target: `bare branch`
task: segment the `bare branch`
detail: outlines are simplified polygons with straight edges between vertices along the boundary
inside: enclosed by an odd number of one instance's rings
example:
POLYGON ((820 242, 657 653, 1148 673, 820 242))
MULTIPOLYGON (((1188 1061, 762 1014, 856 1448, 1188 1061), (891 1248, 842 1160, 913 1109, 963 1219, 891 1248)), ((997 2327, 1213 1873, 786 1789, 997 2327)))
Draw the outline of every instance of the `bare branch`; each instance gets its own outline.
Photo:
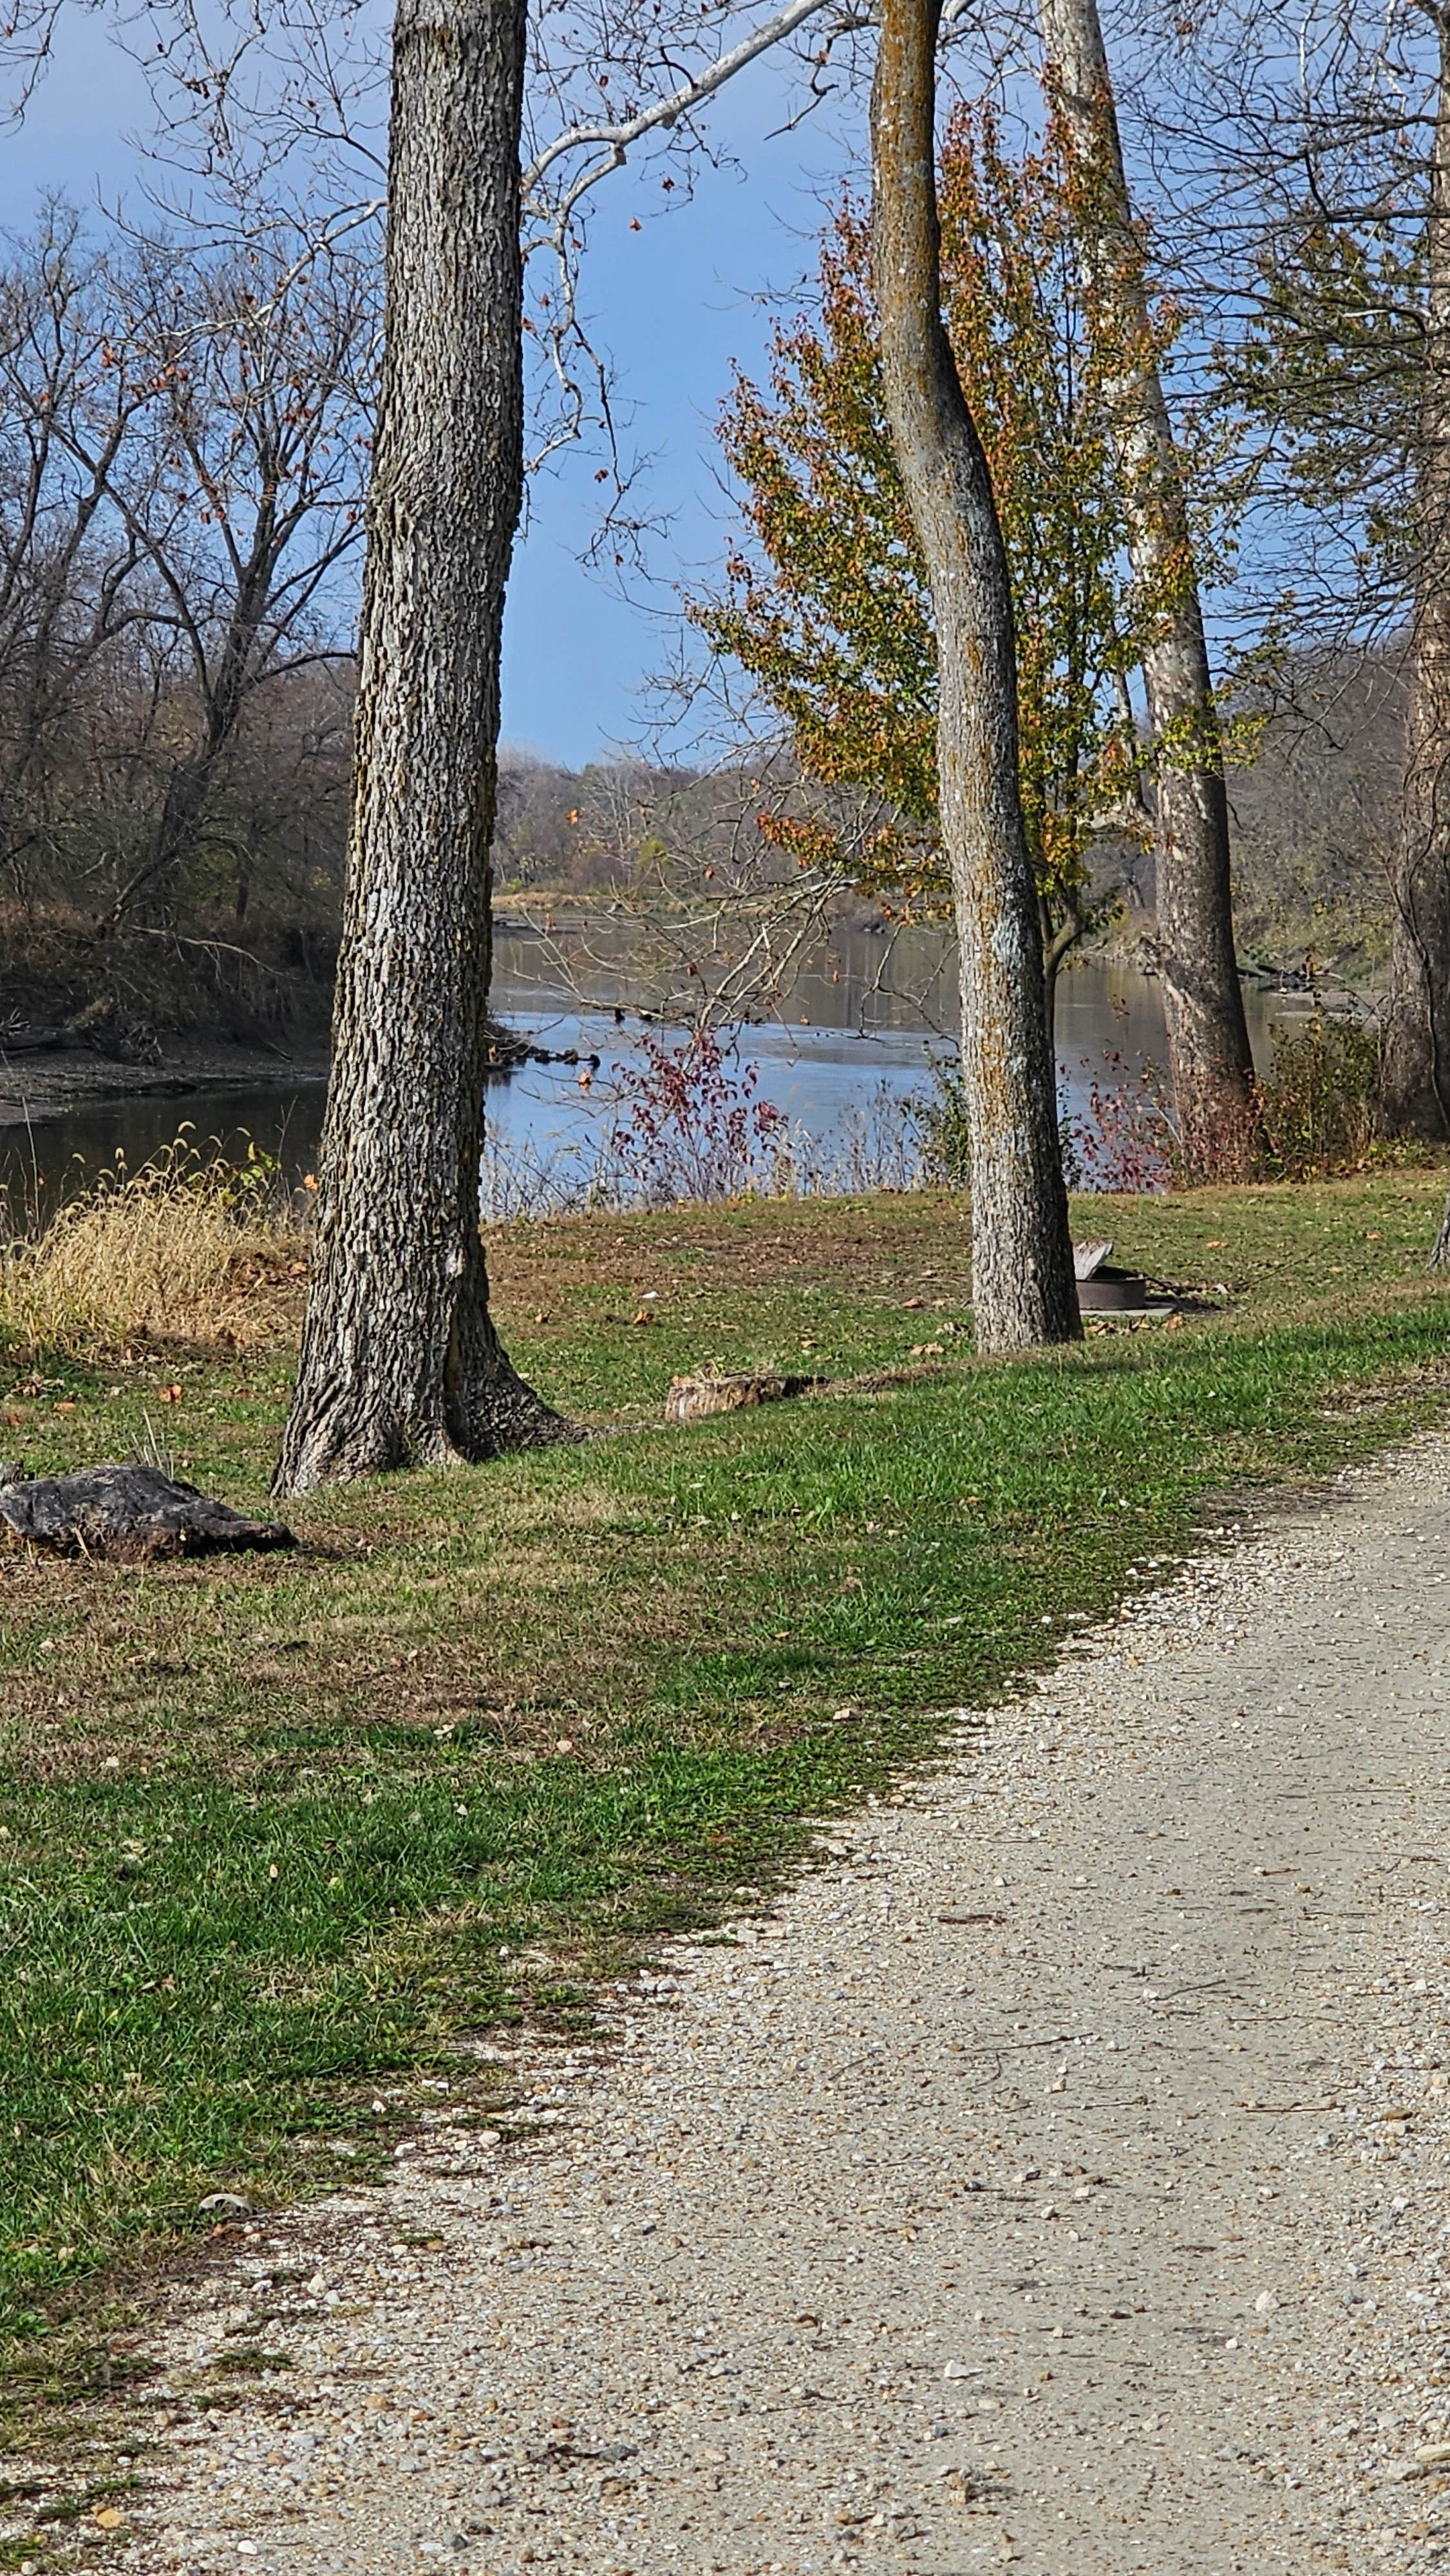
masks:
MULTIPOLYGON (((528 208, 542 179, 557 161, 576 150, 605 147, 606 158, 595 166, 585 185, 591 185, 622 163, 629 148, 650 132, 672 127, 765 52, 785 40, 826 5, 826 0, 789 0, 785 8, 668 95, 623 121, 581 123, 559 135, 527 165, 522 175, 522 194, 528 208)), ((575 203, 581 190, 576 184, 568 202, 575 203)))

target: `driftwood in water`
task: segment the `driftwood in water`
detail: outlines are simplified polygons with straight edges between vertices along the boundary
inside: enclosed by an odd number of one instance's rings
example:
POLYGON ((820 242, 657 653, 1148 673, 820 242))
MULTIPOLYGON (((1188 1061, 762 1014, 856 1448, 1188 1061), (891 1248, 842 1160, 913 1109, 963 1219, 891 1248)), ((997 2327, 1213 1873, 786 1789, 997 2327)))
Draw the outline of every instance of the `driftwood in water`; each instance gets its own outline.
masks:
POLYGON ((532 1063, 544 1066, 558 1065, 586 1067, 593 1073, 600 1069, 602 1059, 598 1053, 583 1053, 577 1048, 554 1050, 542 1047, 519 1032, 510 1030, 490 1016, 486 1020, 487 1051, 486 1068, 489 1073, 510 1073, 532 1063))
POLYGON ((773 1374, 730 1374, 709 1372, 673 1378, 666 1399, 665 1414, 668 1421, 684 1422, 792 1397, 820 1388, 826 1381, 816 1376, 773 1374))
POLYGON ((173 1556, 288 1548, 296 1544, 293 1533, 281 1524, 255 1520, 146 1464, 107 1464, 66 1475, 26 1479, 17 1466, 0 1466, 0 1534, 64 1554, 139 1563, 173 1556))

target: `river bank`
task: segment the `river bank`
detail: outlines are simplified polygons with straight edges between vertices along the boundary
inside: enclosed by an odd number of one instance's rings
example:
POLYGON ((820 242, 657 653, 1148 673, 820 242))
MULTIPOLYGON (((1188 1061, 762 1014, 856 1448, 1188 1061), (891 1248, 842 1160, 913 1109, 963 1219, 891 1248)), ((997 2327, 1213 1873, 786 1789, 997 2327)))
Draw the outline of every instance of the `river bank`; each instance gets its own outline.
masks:
MULTIPOLYGON (((488 1089, 484 1191, 488 1215, 563 1213, 609 1196, 618 1133, 687 1032, 658 1006, 667 981, 650 935, 637 923, 581 914, 525 930, 510 914, 499 927, 493 1008, 515 1065, 488 1089)), ((795 975, 788 1003, 723 1033, 718 1110, 766 1107, 798 1188, 905 1186, 917 1175, 921 1109, 933 1092, 933 1065, 952 1056, 954 975, 948 942, 919 928, 886 940, 847 927, 795 975)), ((326 1038, 317 1028, 265 1045, 163 1039, 161 1062, 122 1063, 86 1048, 0 1055, 0 1186, 22 1231, 71 1193, 83 1175, 121 1162, 134 1173, 184 1131, 205 1157, 272 1160, 285 1187, 298 1188, 317 1168, 325 1094, 326 1038)), ((1061 1111, 1076 1132, 1130 1129, 1167 1056, 1160 983, 1131 966, 1095 954, 1063 975, 1058 985, 1057 1046, 1061 1111)), ((1268 1070, 1278 1028, 1303 1017, 1306 996, 1253 985, 1246 993, 1256 1060, 1268 1070)))
POLYGON ((180 1097, 201 1091, 218 1095, 273 1087, 282 1090, 326 1083, 329 1056, 325 1042, 317 1041, 291 1052, 215 1042, 199 1044, 177 1039, 157 1062, 127 1062, 110 1059, 83 1045, 9 1057, 0 1048, 0 1130, 45 1125, 64 1118, 76 1108, 95 1103, 180 1097))

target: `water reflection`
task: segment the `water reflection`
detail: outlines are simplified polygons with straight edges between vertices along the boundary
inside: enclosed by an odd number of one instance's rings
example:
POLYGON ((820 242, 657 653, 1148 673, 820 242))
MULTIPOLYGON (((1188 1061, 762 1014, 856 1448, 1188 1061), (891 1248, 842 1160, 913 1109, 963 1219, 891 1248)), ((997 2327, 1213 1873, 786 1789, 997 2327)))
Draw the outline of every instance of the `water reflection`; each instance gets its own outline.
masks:
MULTIPOLYGON (((950 942, 924 929, 884 936, 847 926, 794 978, 787 1016, 743 1027, 731 1043, 739 1065, 758 1068, 758 1097, 773 1102, 828 1159, 855 1120, 900 1116, 896 1103, 925 1089, 932 1057, 947 1052, 956 978, 950 942)), ((504 1155, 544 1163, 589 1154, 611 1117, 611 1069, 630 1060, 642 1030, 673 1044, 679 1035, 639 1000, 667 986, 665 965, 636 926, 605 919, 534 929, 504 925, 496 944, 495 1015, 547 1047, 599 1056, 601 1075, 584 1090, 574 1068, 532 1065, 489 1086, 488 1129, 504 1155)), ((248 1138, 278 1157, 293 1184, 315 1167, 324 1105, 320 1082, 94 1102, 9 1129, 3 1181, 16 1212, 51 1202, 80 1164, 94 1168, 122 1153, 131 1169, 168 1144, 186 1122, 199 1142, 229 1155, 244 1154, 248 1138)), ((1068 1110, 1083 1112, 1094 1079, 1113 1087, 1164 1057, 1163 1001, 1157 983, 1124 967, 1090 959, 1060 977, 1056 1045, 1068 1110)), ((1248 997, 1256 1058, 1267 1059, 1271 1022, 1286 1006, 1256 989, 1248 997)), ((35 1063, 36 1099, 43 1109, 43 1068, 35 1063)))

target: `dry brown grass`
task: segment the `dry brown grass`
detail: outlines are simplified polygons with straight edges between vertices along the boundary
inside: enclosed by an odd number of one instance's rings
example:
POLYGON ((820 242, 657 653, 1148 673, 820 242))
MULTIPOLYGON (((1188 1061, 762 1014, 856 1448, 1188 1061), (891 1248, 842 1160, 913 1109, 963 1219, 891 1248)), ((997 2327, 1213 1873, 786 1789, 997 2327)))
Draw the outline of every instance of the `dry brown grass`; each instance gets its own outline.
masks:
POLYGON ((206 1165, 184 1136, 132 1173, 119 1164, 64 1204, 37 1236, 10 1243, 0 1254, 0 1335, 36 1350, 72 1354, 117 1349, 142 1338, 191 1342, 241 1352, 274 1346, 295 1329, 307 1248, 294 1211, 228 1167, 206 1165))

